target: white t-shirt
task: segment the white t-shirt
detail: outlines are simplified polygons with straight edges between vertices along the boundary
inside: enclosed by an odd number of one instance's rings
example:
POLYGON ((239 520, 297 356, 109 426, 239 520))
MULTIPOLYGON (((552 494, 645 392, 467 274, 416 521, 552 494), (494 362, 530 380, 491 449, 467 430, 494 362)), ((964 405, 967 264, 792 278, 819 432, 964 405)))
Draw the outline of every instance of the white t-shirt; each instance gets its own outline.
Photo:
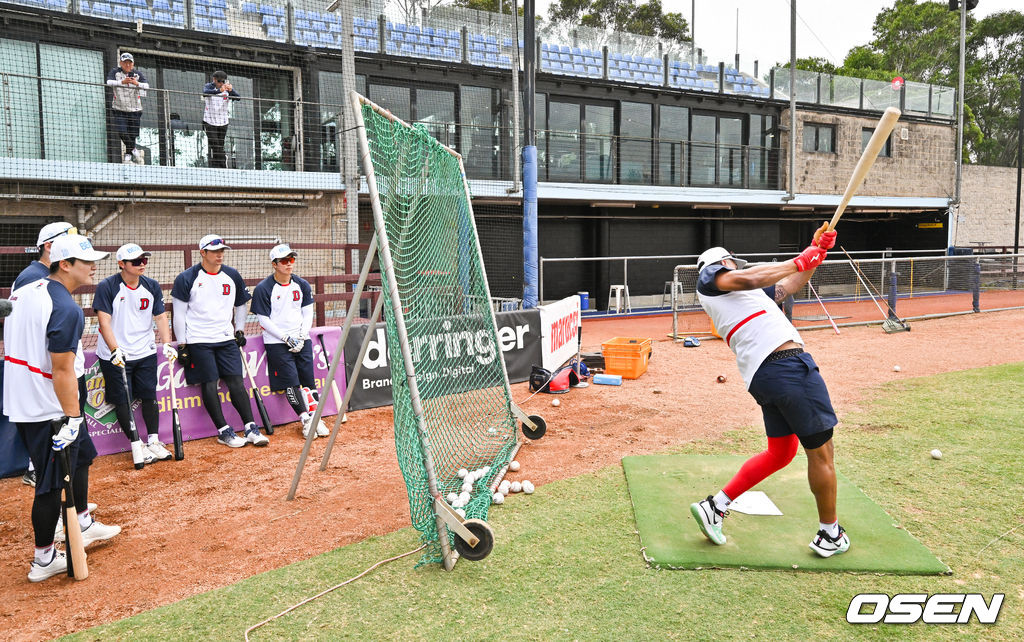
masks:
MULTIPOLYGON (((254 314, 266 317, 286 336, 299 337, 303 328, 303 308, 313 304, 311 288, 307 281, 294 275, 288 285, 281 285, 271 275, 254 288, 250 311, 254 314)), ((264 329, 263 336, 264 344, 285 343, 264 329)))
POLYGON ((698 300, 711 318, 718 333, 736 355, 738 367, 748 389, 754 375, 766 357, 778 347, 789 341, 804 345, 800 335, 771 297, 762 289, 739 291, 723 291, 714 286, 714 278, 720 271, 731 269, 719 263, 705 267, 699 274, 697 288, 698 300))
POLYGON ((62 283, 42 278, 16 290, 10 296, 14 309, 4 322, 4 339, 5 361, 3 394, 4 412, 12 422, 25 423, 45 421, 62 417, 64 413, 53 386, 51 353, 76 352, 80 347, 85 315, 62 283))
MULTIPOLYGON (((135 288, 128 287, 120 274, 115 274, 103 280, 97 287, 93 302, 93 309, 111 315, 111 327, 118 346, 123 350, 129 360, 138 360, 156 353, 156 346, 153 329, 153 318, 166 312, 159 283, 143 275, 139 277, 139 282, 135 288)), ((101 333, 98 338, 96 352, 98 357, 105 360, 110 360, 110 350, 101 333)))
POLYGON ((225 265, 216 273, 206 272, 199 263, 181 273, 176 277, 172 291, 173 298, 188 303, 188 312, 185 320, 186 326, 186 336, 177 339, 188 344, 199 343, 220 343, 232 339, 234 334, 234 307, 243 305, 252 298, 239 272, 225 265))

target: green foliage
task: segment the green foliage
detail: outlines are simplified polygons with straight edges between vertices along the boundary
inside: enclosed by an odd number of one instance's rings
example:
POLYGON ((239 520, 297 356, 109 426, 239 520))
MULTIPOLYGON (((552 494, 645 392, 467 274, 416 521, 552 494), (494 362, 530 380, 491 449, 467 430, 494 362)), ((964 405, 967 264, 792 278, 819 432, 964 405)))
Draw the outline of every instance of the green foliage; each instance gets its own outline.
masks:
MULTIPOLYGON (((513 5, 511 0, 456 0, 451 4, 455 6, 495 13, 502 13, 509 14, 513 5)), ((517 15, 521 17, 524 13, 523 2, 518 2, 518 8, 517 15)))
MULTIPOLYGON (((253 640, 282 639, 427 640, 445 639, 604 640, 748 639, 807 640, 869 639, 874 640, 1024 640, 1024 530, 1019 502, 1024 473, 1016 454, 1024 450, 1024 414, 1016 400, 1024 396, 1024 364, 1013 364, 886 384, 867 396, 875 401, 863 411, 845 413, 836 435, 837 468, 952 569, 953 576, 929 577, 766 571, 663 571, 645 567, 621 466, 545 485, 528 498, 518 494, 494 511, 495 547, 488 559, 474 563, 460 561, 450 574, 433 565, 413 570, 414 556, 395 561, 302 606, 251 634, 253 640), (1006 593, 998 624, 850 626, 844 618, 852 596, 861 593, 914 593, 1006 593), (941 462, 928 457, 933 447, 944 451, 941 462)), ((417 532, 410 529, 372 538, 170 605, 71 636, 83 640, 241 639, 244 629, 363 571, 376 562, 417 547, 417 532)), ((753 454, 765 446, 762 429, 749 426, 712 441, 693 441, 677 447, 678 452, 753 454)), ((854 545, 868 545, 871 536, 846 523, 854 545)), ((686 510, 686 506, 666 506, 666 510, 686 510)))
POLYGON ((664 40, 688 44, 690 40, 688 21, 679 13, 664 13, 661 0, 651 0, 641 5, 628 0, 555 0, 549 5, 548 16, 552 22, 583 25, 587 27, 607 29, 640 35, 657 37, 664 40))

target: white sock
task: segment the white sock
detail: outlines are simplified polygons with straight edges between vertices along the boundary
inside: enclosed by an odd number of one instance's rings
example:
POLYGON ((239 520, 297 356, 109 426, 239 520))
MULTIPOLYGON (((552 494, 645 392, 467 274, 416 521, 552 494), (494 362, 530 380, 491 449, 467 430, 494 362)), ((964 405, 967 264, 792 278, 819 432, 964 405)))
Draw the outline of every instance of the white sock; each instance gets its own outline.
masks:
POLYGON ((80 527, 83 530, 90 526, 93 521, 88 510, 78 513, 78 519, 80 527))
POLYGON ((28 463, 27 471, 30 472, 35 471, 34 466, 31 460, 31 458, 28 463))
POLYGON ((159 443, 159 441, 158 434, 149 434, 148 439, 148 443, 149 445, 153 445, 159 443))
POLYGON ((837 537, 839 533, 839 529, 838 520, 834 522, 830 523, 825 523, 819 522, 820 530, 824 530, 829 536, 833 538, 837 537))
POLYGON ((53 544, 42 548, 38 547, 35 548, 34 557, 34 563, 41 565, 48 565, 53 559, 55 555, 55 548, 53 544))
POLYGON ((724 512, 728 507, 732 501, 723 491, 719 491, 714 497, 713 500, 716 506, 720 511, 724 512))

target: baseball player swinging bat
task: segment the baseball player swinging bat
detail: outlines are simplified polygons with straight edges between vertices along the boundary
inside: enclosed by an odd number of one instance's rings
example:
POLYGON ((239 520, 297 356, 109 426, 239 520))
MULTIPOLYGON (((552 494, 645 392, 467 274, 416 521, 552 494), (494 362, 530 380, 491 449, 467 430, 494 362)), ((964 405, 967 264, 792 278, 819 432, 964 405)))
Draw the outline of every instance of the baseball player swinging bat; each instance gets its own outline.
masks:
POLYGON ((169 360, 168 363, 170 392, 172 411, 172 430, 175 460, 179 461, 184 459, 184 454, 182 432, 179 416, 175 382, 174 377, 173 360, 169 360))
POLYGON ((827 231, 832 231, 835 227, 850 201, 862 184, 867 174, 892 131, 902 111, 895 107, 888 107, 883 114, 876 127, 856 166, 834 215, 829 224, 827 231))
POLYGON ((274 435, 274 428, 271 423, 261 395, 256 385, 253 374, 249 367, 243 347, 239 346, 240 355, 242 359, 242 365, 248 376, 251 388, 250 388, 257 405, 258 410, 266 435, 274 435))
POLYGON ((64 517, 65 539, 68 553, 67 574, 77 580, 85 580, 88 576, 88 569, 84 547, 84 539, 79 525, 71 475, 69 448, 65 447, 60 453, 63 468, 64 496, 64 517))
POLYGON ((135 424, 134 413, 132 407, 132 397, 129 387, 126 370, 126 366, 122 365, 120 368, 122 380, 128 401, 129 423, 129 429, 133 462, 135 469, 140 471, 144 466, 144 461, 142 449, 144 447, 141 441, 135 424))

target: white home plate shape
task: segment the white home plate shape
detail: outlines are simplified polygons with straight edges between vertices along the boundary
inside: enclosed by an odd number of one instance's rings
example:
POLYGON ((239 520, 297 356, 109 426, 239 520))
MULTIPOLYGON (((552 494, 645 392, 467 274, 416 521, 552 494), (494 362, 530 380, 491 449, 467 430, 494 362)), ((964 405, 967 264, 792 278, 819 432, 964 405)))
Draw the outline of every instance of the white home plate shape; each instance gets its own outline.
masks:
POLYGON ((747 491, 742 494, 729 505, 728 510, 750 515, 782 516, 784 514, 765 493, 761 491, 747 491))

